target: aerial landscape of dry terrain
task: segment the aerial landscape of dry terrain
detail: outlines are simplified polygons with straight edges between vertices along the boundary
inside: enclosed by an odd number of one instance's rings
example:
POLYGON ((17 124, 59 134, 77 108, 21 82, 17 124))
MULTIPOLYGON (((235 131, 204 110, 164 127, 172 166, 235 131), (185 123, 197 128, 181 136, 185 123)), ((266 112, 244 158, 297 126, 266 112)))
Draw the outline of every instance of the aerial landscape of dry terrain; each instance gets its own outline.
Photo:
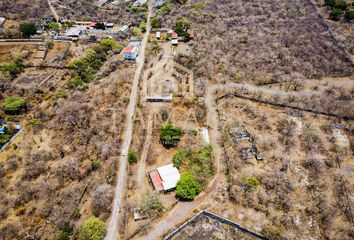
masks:
POLYGON ((350 0, 120 0, 1 0, 0 5, 0 240, 51 240, 180 239, 311 240, 354 240, 354 2, 350 0))

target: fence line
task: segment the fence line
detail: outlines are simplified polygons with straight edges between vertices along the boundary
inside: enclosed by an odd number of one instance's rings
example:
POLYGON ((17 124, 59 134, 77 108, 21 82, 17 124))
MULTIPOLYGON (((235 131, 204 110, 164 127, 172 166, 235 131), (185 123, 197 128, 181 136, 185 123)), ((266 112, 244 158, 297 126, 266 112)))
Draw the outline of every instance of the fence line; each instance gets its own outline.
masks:
POLYGON ((343 119, 354 120, 354 117, 349 115, 342 115, 334 113, 327 112, 319 110, 307 108, 304 106, 295 106, 290 104, 280 103, 273 102, 269 100, 262 100, 255 97, 248 97, 244 95, 241 93, 229 93, 221 96, 216 99, 216 101, 232 96, 238 98, 244 99, 255 102, 269 105, 277 107, 286 108, 302 111, 313 113, 336 118, 343 119))
POLYGON ((240 230, 247 234, 262 240, 269 240, 268 238, 249 229, 243 226, 232 221, 205 210, 203 210, 190 219, 171 233, 164 238, 164 240, 168 240, 172 239, 175 235, 182 231, 187 226, 192 224, 197 221, 203 216, 205 216, 213 219, 223 223, 240 230))

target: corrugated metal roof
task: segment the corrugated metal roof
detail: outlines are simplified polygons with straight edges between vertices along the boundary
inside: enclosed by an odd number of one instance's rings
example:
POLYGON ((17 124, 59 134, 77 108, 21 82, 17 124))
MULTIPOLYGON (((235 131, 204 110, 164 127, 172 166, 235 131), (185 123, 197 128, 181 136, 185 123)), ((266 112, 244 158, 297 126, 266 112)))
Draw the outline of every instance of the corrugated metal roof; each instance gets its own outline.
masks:
POLYGON ((154 186, 155 190, 159 191, 163 190, 162 180, 159 174, 156 170, 149 172, 149 174, 150 178, 154 186))
POLYGON ((175 188, 178 181, 179 181, 180 177, 180 175, 176 167, 173 166, 173 164, 168 164, 170 165, 167 165, 157 168, 157 170, 162 180, 162 183, 164 190, 169 190, 175 188))

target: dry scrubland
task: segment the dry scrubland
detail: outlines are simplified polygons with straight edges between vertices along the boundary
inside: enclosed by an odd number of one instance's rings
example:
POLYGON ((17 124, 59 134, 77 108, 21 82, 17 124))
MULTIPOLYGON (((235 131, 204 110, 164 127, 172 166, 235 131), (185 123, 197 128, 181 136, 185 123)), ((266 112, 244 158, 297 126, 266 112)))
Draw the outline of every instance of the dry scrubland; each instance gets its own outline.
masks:
POLYGON ((353 220, 351 200, 353 196, 353 188, 352 181, 354 164, 351 152, 353 145, 352 123, 332 118, 308 113, 296 114, 292 110, 272 108, 266 105, 256 104, 250 101, 238 99, 234 97, 228 97, 218 100, 218 106, 222 129, 222 139, 227 167, 226 174, 228 181, 228 207, 217 210, 229 212, 231 218, 274 239, 296 239, 300 236, 305 239, 351 239, 353 235, 353 220), (258 161, 253 157, 242 160, 240 149, 245 146, 240 142, 235 140, 232 136, 233 130, 242 125, 254 138, 254 144, 265 160, 258 161), (334 124, 344 124, 346 128, 342 129, 336 128, 334 124), (259 183, 251 184, 250 178, 256 179, 259 183))
MULTIPOLYGON (((226 86, 217 93, 217 103, 221 128, 221 142, 224 152, 225 174, 227 178, 226 193, 221 189, 201 207, 209 208, 273 239, 308 239, 352 239, 354 235, 352 207, 353 191, 353 121, 300 111, 299 109, 315 110, 320 112, 353 118, 353 86, 350 82, 354 71, 351 55, 353 43, 348 36, 348 23, 329 23, 332 31, 328 31, 327 21, 320 17, 309 1, 296 0, 291 2, 274 0, 260 1, 195 1, 172 11, 173 20, 164 19, 167 24, 172 25, 175 18, 182 17, 188 19, 196 33, 196 40, 191 44, 195 57, 179 56, 174 59, 185 66, 192 68, 195 72, 198 95, 202 96, 206 83, 222 83, 226 86), (254 139, 254 145, 263 157, 263 161, 257 161, 253 155, 248 159, 243 159, 246 154, 240 152, 246 149, 252 149, 252 143, 233 140, 231 134, 234 129, 243 126, 254 139), (239 83, 251 83, 259 85, 270 84, 267 90, 230 84, 234 82, 239 83), (345 46, 332 35, 333 30, 341 34, 338 38, 345 41, 345 46), (346 78, 331 78, 335 76, 349 76, 346 78), (333 28, 341 24, 346 24, 345 27, 333 28), (263 101, 271 104, 261 104, 256 101, 263 101), (284 104, 295 108, 284 108, 284 104), (253 99, 247 100, 239 96, 253 99)), ((188 234, 193 234, 194 229, 189 229, 188 234)))
MULTIPOLYGON (((8 149, 0 154, 0 235, 0 239, 57 239, 63 228, 68 224, 76 228, 81 224, 81 219, 85 219, 93 214, 98 215, 104 220, 108 218, 113 195, 112 191, 117 167, 115 160, 119 153, 118 147, 121 141, 121 134, 125 117, 124 112, 128 104, 131 81, 135 68, 131 65, 121 65, 117 68, 110 70, 110 63, 105 63, 97 74, 99 80, 92 83, 87 91, 72 91, 66 88, 66 82, 69 76, 67 70, 29 68, 25 70, 16 78, 6 82, 1 82, 0 105, 5 97, 15 95, 23 97, 27 103, 27 112, 10 118, 0 111, 1 119, 8 118, 8 121, 20 121, 24 127, 24 131, 8 149), (53 74, 55 75, 39 88, 38 83, 53 74)), ((70 58, 60 61, 54 60, 65 51, 65 47, 55 45, 52 50, 48 53, 47 64, 64 64, 76 58, 74 46, 70 58)))
POLYGON ((90 1, 84 0, 58 0, 56 1, 52 1, 55 8, 60 16, 70 19, 87 19, 99 21, 108 21, 116 23, 127 24, 125 23, 139 24, 143 17, 135 14, 130 13, 129 10, 132 4, 131 2, 120 1, 114 4, 109 4, 99 8, 96 6, 97 0, 91 0, 90 1))
MULTIPOLYGON (((321 77, 331 75, 347 75, 353 73, 353 66, 346 51, 342 48, 342 44, 335 40, 330 34, 327 26, 307 0, 283 1, 276 0, 236 1, 221 0, 223 1, 193 1, 192 7, 184 6, 172 12, 175 17, 185 17, 190 20, 197 33, 196 41, 194 41, 194 49, 195 57, 190 63, 199 79, 198 84, 202 87, 206 81, 216 81, 220 82, 241 81, 254 82, 258 84, 279 82, 299 79, 301 80, 311 77, 321 77)), ((166 20, 168 24, 173 25, 173 20, 166 20)))
POLYGON ((51 16, 51 14, 47 0, 30 0, 32 1, 24 0, 26 1, 18 0, 1 0, 0 3, 0 10, 1 16, 10 19, 22 21, 27 20, 38 20, 39 17, 47 17, 51 16))
MULTIPOLYGON (((81 20, 87 19, 99 21, 110 21, 123 24, 125 23, 139 24, 143 17, 129 12, 132 3, 122 1, 116 4, 109 4, 101 8, 96 7, 97 0, 51 0, 53 6, 56 10, 59 16, 65 19, 74 20, 81 20)), ((12 20, 21 21, 36 21, 44 17, 53 17, 48 4, 48 0, 15 1, 11 0, 2 0, 0 3, 0 10, 1 16, 12 20)))

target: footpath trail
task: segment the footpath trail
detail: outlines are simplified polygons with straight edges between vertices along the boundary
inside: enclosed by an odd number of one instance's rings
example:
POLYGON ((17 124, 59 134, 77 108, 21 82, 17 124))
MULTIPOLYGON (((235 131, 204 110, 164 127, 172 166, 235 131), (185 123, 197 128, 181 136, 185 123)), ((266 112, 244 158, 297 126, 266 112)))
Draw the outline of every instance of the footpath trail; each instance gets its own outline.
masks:
POLYGON ((57 12, 51 3, 51 0, 48 0, 48 4, 52 13, 55 18, 55 19, 59 20, 60 17, 59 16, 57 12))
POLYGON ((137 100, 139 80, 140 78, 145 60, 145 50, 147 43, 150 31, 150 26, 151 10, 152 6, 150 2, 148 8, 149 6, 146 32, 142 41, 139 54, 136 60, 136 69, 134 77, 133 82, 129 103, 127 111, 126 124, 123 144, 121 150, 122 148, 122 153, 119 164, 119 169, 117 175, 117 181, 115 189, 115 194, 113 204, 113 208, 106 235, 105 240, 114 240, 119 239, 118 228, 118 221, 120 216, 121 208, 124 192, 124 188, 126 183, 127 167, 127 154, 123 154, 128 152, 131 143, 133 130, 133 117, 135 112, 135 108, 137 100))
MULTIPOLYGON (((150 113, 147 120, 148 121, 147 124, 146 137, 142 153, 138 168, 137 180, 137 184, 138 188, 140 188, 144 187, 145 168, 145 164, 150 146, 152 136, 153 128, 153 112, 150 112, 150 113)), ((139 191, 137 192, 141 192, 143 191, 139 191)))

